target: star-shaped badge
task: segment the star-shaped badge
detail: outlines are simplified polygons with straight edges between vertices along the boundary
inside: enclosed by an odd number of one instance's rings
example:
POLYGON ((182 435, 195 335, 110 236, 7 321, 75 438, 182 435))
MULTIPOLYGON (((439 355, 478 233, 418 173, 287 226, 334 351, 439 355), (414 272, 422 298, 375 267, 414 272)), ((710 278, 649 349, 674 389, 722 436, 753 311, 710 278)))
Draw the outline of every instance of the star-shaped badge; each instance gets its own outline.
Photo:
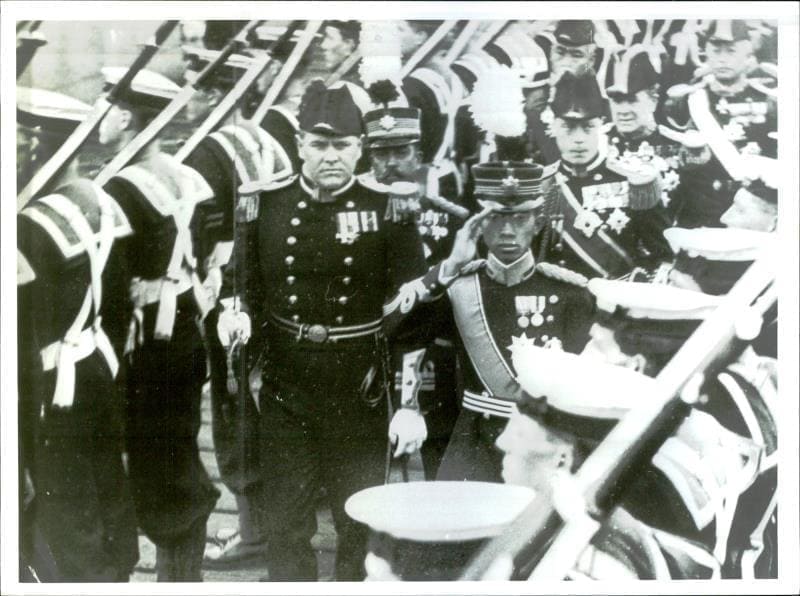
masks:
POLYGON ((379 120, 379 124, 383 129, 388 131, 393 129, 396 125, 396 120, 392 115, 386 114, 379 120))
POLYGON ((519 351, 523 350, 528 347, 535 347, 535 338, 530 338, 523 332, 519 337, 515 336, 512 336, 512 344, 506 348, 511 351, 512 355, 519 351))
POLYGON ((503 189, 507 195, 512 195, 516 193, 519 187, 519 180, 510 173, 506 178, 502 180, 503 189))
POLYGON ((602 219, 592 209, 583 209, 576 218, 573 225, 578 229, 583 232, 587 238, 592 236, 594 232, 602 223, 602 219))
POLYGON ((606 221, 609 227, 617 233, 620 233, 625 227, 630 220, 630 219, 623 211, 616 207, 609 216, 606 221))

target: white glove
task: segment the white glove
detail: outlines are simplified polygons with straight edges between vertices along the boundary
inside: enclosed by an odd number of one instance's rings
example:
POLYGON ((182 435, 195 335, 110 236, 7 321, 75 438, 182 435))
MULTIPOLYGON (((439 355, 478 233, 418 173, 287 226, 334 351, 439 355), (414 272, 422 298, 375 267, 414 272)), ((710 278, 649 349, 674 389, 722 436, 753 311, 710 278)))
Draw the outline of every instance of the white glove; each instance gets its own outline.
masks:
POLYGON ((251 334, 251 322, 247 313, 240 311, 237 312, 232 309, 226 308, 219 316, 217 323, 217 330, 218 336, 223 347, 229 347, 233 341, 240 341, 246 344, 251 334))
POLYGON ((214 267, 209 269, 206 277, 202 284, 203 288, 209 297, 211 305, 216 303, 219 297, 222 285, 222 275, 220 267, 214 267))
POLYGON ((403 454, 410 454, 416 452, 427 438, 427 429, 424 417, 419 411, 406 408, 401 408, 395 412, 389 426, 389 437, 392 443, 396 443, 396 448, 393 457, 397 457, 403 454))

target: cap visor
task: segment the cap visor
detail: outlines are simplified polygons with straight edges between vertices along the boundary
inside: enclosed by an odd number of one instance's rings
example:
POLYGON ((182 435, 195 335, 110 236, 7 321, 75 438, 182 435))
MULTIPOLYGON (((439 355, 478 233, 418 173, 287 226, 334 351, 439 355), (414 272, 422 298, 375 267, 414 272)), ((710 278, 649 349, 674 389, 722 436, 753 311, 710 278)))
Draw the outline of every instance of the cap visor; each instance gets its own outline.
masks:
POLYGON ((419 137, 399 137, 395 138, 389 138, 368 140, 368 148, 378 148, 387 147, 404 146, 419 142, 420 141, 419 137))

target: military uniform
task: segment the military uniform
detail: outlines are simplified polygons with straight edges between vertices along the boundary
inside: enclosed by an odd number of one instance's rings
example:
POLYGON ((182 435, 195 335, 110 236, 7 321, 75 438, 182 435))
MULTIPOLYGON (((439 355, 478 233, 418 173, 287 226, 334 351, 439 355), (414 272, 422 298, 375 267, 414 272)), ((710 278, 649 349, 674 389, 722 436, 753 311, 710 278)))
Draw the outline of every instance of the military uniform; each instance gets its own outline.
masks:
MULTIPOLYGON (((762 73, 753 72, 740 79, 731 87, 721 85, 711 73, 694 84, 673 87, 669 92, 671 100, 666 112, 667 122, 679 129, 694 128, 702 135, 710 150, 710 160, 684 179, 687 195, 694 198, 685 204, 678 216, 677 224, 683 227, 720 227, 719 218, 730 205, 737 190, 754 180, 773 173, 774 166, 764 165, 777 158, 777 142, 774 137, 777 129, 777 95, 775 79, 771 68, 762 66, 762 73)), ((744 23, 740 21, 731 21, 731 35, 716 32, 720 25, 713 25, 708 38, 734 42, 749 39, 744 23)))
MULTIPOLYGON (((270 510, 268 561, 271 580, 316 579, 316 562, 309 542, 316 530, 316 497, 323 486, 331 503, 338 538, 336 579, 360 579, 365 533, 344 517, 343 502, 353 491, 383 482, 387 442, 387 403, 382 401, 383 383, 380 333, 383 301, 401 283, 425 271, 422 249, 415 227, 385 220, 389 196, 368 188, 354 177, 335 193, 331 201, 319 202, 318 193, 301 174, 254 196, 243 197, 238 207, 241 218, 232 264, 227 268, 223 296, 238 295, 253 318, 253 328, 266 344, 260 401, 263 445, 260 453, 270 510)), ((360 130, 360 117, 346 90, 308 89, 299 123, 312 132, 322 126, 341 131, 360 130)))
MULTIPOLYGON (((200 282, 190 228, 196 204, 212 197, 212 189, 196 171, 164 154, 157 154, 121 169, 104 188, 119 203, 133 228, 133 235, 120 245, 106 285, 117 292, 117 302, 107 316, 117 319, 115 337, 123 343, 122 352, 126 355, 125 388, 127 395, 127 418, 126 431, 130 473, 139 526, 156 545, 158 578, 163 581, 199 581, 207 520, 219 496, 200 459, 197 441, 201 420, 202 387, 206 376, 206 356, 199 325, 210 307, 209 297, 200 282), (120 311, 129 319, 120 321, 120 311)), ((163 104, 172 87, 151 73, 150 83, 159 82, 163 104)), ((138 87, 134 78, 131 92, 155 97, 148 87, 138 87)), ((126 98, 135 106, 142 105, 136 96, 126 98)))
POLYGON ((29 472, 35 497, 21 517, 22 555, 41 581, 71 582, 127 581, 138 558, 135 514, 122 456, 124 448, 122 402, 114 382, 119 363, 101 323, 101 275, 113 243, 130 233, 130 225, 117 204, 95 184, 81 178, 60 187, 55 192, 29 203, 18 216, 19 253, 28 275, 19 295, 20 399, 20 469, 29 472))
MULTIPOLYGON (((553 223, 541 249, 548 259, 592 277, 614 278, 626 275, 637 267, 648 268, 654 266, 671 253, 661 233, 670 223, 661 200, 659 172, 652 164, 639 161, 632 165, 606 155, 601 147, 593 160, 578 170, 562 159, 556 178, 558 186, 557 198, 549 212, 553 223)), ((567 73, 559 81, 553 105, 555 115, 564 119, 581 120, 599 117, 603 102, 593 78, 585 74, 579 78, 567 73)))
MULTIPOLYGON (((740 356, 699 389, 702 397, 652 458, 653 467, 669 480, 678 501, 689 515, 690 524, 681 528, 676 525, 677 518, 637 516, 651 525, 674 532, 701 545, 712 557, 715 577, 775 577, 775 535, 777 440, 774 412, 777 396, 774 360, 758 357, 751 348, 746 348, 740 356)), ((617 311, 602 324, 613 330, 616 342, 624 354, 640 353, 653 362, 654 371, 678 350, 682 342, 720 302, 716 297, 677 288, 645 284, 592 280, 589 285, 603 311, 617 311)), ((635 502, 645 502, 648 498, 642 495, 635 502)))

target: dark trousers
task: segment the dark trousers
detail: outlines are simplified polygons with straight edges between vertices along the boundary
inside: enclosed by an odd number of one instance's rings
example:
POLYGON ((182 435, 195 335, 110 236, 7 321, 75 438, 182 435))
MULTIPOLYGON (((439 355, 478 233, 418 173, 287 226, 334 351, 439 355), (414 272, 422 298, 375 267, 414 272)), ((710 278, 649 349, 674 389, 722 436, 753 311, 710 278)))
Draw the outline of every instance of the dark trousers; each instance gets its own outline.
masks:
MULTIPOLYGON (((23 444, 33 445, 33 452, 24 454, 25 464, 30 468, 35 497, 21 517, 22 554, 40 581, 71 582, 97 582, 126 581, 139 557, 134 510, 122 460, 123 433, 121 400, 104 359, 96 353, 76 364, 74 403, 71 408, 45 407, 41 416, 22 416, 26 420, 36 420, 33 424, 23 426, 23 444)), ((44 395, 53 395, 55 373, 45 373, 41 389, 44 395)), ((22 396, 21 412, 27 410, 26 396, 22 396)))
POLYGON ((343 508, 347 498, 361 489, 382 484, 384 479, 387 443, 387 413, 385 401, 370 405, 360 397, 360 385, 369 368, 377 361, 370 344, 334 350, 329 348, 316 350, 290 344, 273 346, 269 362, 264 371, 264 385, 262 389, 262 447, 261 456, 266 499, 271 505, 268 513, 269 543, 267 556, 270 579, 276 581, 314 581, 317 577, 316 558, 309 542, 317 530, 316 513, 320 491, 324 490, 331 508, 337 535, 336 580, 358 581, 364 578, 364 559, 366 552, 367 528, 350 519, 343 508))
POLYGON ((488 416, 466 409, 462 409, 457 420, 448 446, 439 469, 437 480, 444 480, 502 482, 502 452, 496 447, 495 442, 504 429, 508 421, 505 417, 488 416))
POLYGON ((152 341, 135 352, 127 375, 127 444, 130 474, 139 525, 147 536, 159 547, 177 547, 197 534, 196 528, 199 521, 203 526, 214 507, 219 493, 211 482, 200 459, 197 438, 201 422, 201 393, 206 371, 205 353, 202 348, 191 351, 178 351, 170 342, 152 341))

